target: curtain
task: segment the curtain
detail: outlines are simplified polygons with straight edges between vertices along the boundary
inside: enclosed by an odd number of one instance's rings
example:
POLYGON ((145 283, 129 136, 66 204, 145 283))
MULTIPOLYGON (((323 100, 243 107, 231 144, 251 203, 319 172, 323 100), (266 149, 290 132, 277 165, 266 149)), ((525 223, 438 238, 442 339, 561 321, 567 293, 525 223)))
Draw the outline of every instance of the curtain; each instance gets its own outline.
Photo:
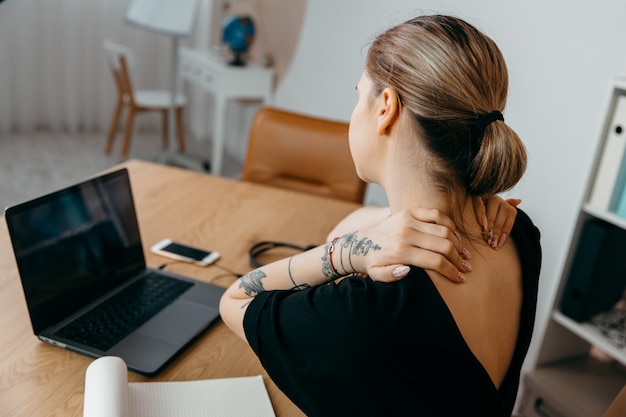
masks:
MULTIPOLYGON (((130 0, 0 0, 0 133, 42 129, 71 132, 94 131, 107 131, 110 122, 117 94, 112 75, 104 57, 103 40, 107 39, 127 45, 134 51, 137 59, 132 71, 135 88, 170 89, 170 62, 173 42, 170 37, 130 26, 123 21, 130 0)), ((210 19, 211 0, 202 0, 198 8, 198 17, 194 27, 194 34, 181 42, 181 46, 206 47, 208 43, 206 28, 210 19)), ((151 120, 142 117, 137 120, 139 129, 147 124, 158 124, 158 117, 151 120)))

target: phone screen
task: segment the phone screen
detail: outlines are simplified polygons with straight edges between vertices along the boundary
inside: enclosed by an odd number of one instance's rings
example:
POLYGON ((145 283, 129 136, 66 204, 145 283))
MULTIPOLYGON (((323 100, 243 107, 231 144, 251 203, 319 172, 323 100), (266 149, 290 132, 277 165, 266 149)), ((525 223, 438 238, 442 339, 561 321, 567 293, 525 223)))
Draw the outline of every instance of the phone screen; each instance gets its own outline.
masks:
POLYGON ((198 261, 202 260, 211 253, 211 252, 190 247, 172 242, 160 249, 161 250, 189 258, 198 261))

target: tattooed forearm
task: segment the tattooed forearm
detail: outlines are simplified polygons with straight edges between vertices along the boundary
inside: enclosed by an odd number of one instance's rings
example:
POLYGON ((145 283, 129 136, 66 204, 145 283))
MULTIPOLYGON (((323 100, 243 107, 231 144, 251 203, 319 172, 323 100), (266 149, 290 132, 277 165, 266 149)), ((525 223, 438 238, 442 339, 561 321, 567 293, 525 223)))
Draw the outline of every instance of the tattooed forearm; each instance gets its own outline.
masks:
POLYGON ((332 279, 337 278, 331 266, 330 262, 329 251, 332 244, 330 243, 324 246, 324 253, 321 259, 322 263, 322 272, 324 276, 332 280, 332 279))
POLYGON ((352 263, 352 256, 355 255, 356 256, 360 255, 364 256, 368 254, 370 250, 377 251, 382 249, 378 244, 374 244, 372 240, 366 237, 363 238, 357 241, 357 237, 353 234, 352 238, 350 241, 350 248, 348 254, 348 260, 350 265, 352 269, 356 272, 356 267, 355 269, 352 263))
POLYGON ((289 257, 288 268, 288 274, 290 279, 293 284, 292 290, 293 289, 298 290, 303 290, 311 287, 310 286, 310 285, 306 283, 301 284, 297 284, 294 279, 292 274, 291 267, 293 257, 289 257))
MULTIPOLYGON (((358 271, 352 264, 353 258, 364 257, 368 255, 371 251, 378 251, 382 249, 380 246, 367 237, 359 238, 356 233, 350 233, 334 239, 331 243, 326 244, 321 258, 321 273, 330 280, 334 280, 342 276, 346 276, 358 272, 364 273, 366 271, 358 271), (344 258, 344 249, 346 250, 348 258, 346 264, 344 258)), ((254 297, 260 293, 266 291, 264 287, 264 280, 267 276, 263 269, 257 269, 247 274, 240 278, 238 288, 243 289, 247 297, 254 297)), ((302 276, 294 277, 292 265, 293 260, 298 258, 292 257, 288 259, 287 268, 287 274, 292 285, 291 289, 296 290, 302 290, 312 287, 308 282, 298 283, 302 276)), ((288 288, 284 280, 286 278, 280 278, 276 284, 269 285, 273 287, 288 288)), ((316 277, 314 282, 318 282, 320 278, 316 277)), ((295 268, 296 272, 301 269, 295 268)), ((278 274, 284 277, 284 274, 278 274)), ((272 278, 269 282, 273 282, 272 278)))
POLYGON ((262 270, 258 269, 247 274, 240 278, 239 288, 243 288, 247 296, 254 296, 264 291, 265 291, 263 284, 261 280, 267 276, 262 270))
MULTIPOLYGON (((352 256, 366 256, 371 251, 378 251, 382 249, 378 244, 374 243, 371 239, 364 237, 359 239, 356 233, 355 232, 342 235, 335 244, 340 248, 338 255, 339 260, 339 264, 343 271, 346 275, 357 271, 356 270, 352 263, 352 256), (344 265, 343 252, 344 248, 348 253, 348 262, 350 270, 344 265)), ((337 278, 336 277, 330 262, 330 257, 329 250, 332 243, 330 243, 325 246, 325 252, 321 259, 322 261, 322 270, 323 274, 331 279, 337 278)))
POLYGON ((356 271, 352 264, 351 259, 351 253, 349 248, 351 247, 356 239, 356 233, 349 233, 341 237, 339 241, 341 249, 341 256, 340 261, 341 259, 341 265, 345 272, 349 272, 345 265, 344 267, 343 258, 343 249, 348 249, 348 255, 349 255, 348 259, 351 270, 356 271))

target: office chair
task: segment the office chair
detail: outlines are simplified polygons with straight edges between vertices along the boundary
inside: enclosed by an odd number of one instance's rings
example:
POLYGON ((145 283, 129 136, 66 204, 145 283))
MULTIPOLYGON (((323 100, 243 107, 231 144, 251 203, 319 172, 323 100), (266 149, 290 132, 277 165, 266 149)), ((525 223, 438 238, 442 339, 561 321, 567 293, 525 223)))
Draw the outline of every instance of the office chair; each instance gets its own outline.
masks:
MULTIPOLYGON (((108 63, 112 71, 118 93, 117 101, 109 131, 105 149, 105 154, 110 154, 114 144, 117 129, 123 111, 127 107, 127 113, 121 152, 122 157, 127 156, 130 149, 131 140, 135 116, 140 113, 156 111, 161 113, 162 117, 163 141, 163 149, 167 149, 169 144, 168 137, 168 113, 170 109, 171 93, 165 90, 135 90, 132 83, 130 69, 134 62, 134 56, 131 50, 125 46, 109 41, 104 41, 104 47, 108 63)), ((177 95, 175 99, 175 109, 176 131, 179 151, 183 152, 185 148, 183 117, 183 112, 186 101, 185 95, 177 95)))
POLYGON ((263 107, 255 114, 250 131, 248 148, 243 168, 242 180, 359 203, 363 203, 366 185, 358 176, 351 157, 348 140, 348 124, 298 114, 270 107, 263 107))

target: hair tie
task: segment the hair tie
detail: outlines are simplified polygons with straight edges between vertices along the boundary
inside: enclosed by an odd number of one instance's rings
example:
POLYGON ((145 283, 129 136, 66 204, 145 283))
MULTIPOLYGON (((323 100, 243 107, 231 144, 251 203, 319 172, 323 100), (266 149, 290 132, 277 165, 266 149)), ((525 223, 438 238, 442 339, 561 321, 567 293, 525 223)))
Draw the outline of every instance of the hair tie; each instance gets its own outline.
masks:
POLYGON ((505 121, 501 112, 497 110, 485 114, 479 117, 476 121, 476 128, 480 135, 482 136, 486 127, 493 122, 497 120, 505 121))

